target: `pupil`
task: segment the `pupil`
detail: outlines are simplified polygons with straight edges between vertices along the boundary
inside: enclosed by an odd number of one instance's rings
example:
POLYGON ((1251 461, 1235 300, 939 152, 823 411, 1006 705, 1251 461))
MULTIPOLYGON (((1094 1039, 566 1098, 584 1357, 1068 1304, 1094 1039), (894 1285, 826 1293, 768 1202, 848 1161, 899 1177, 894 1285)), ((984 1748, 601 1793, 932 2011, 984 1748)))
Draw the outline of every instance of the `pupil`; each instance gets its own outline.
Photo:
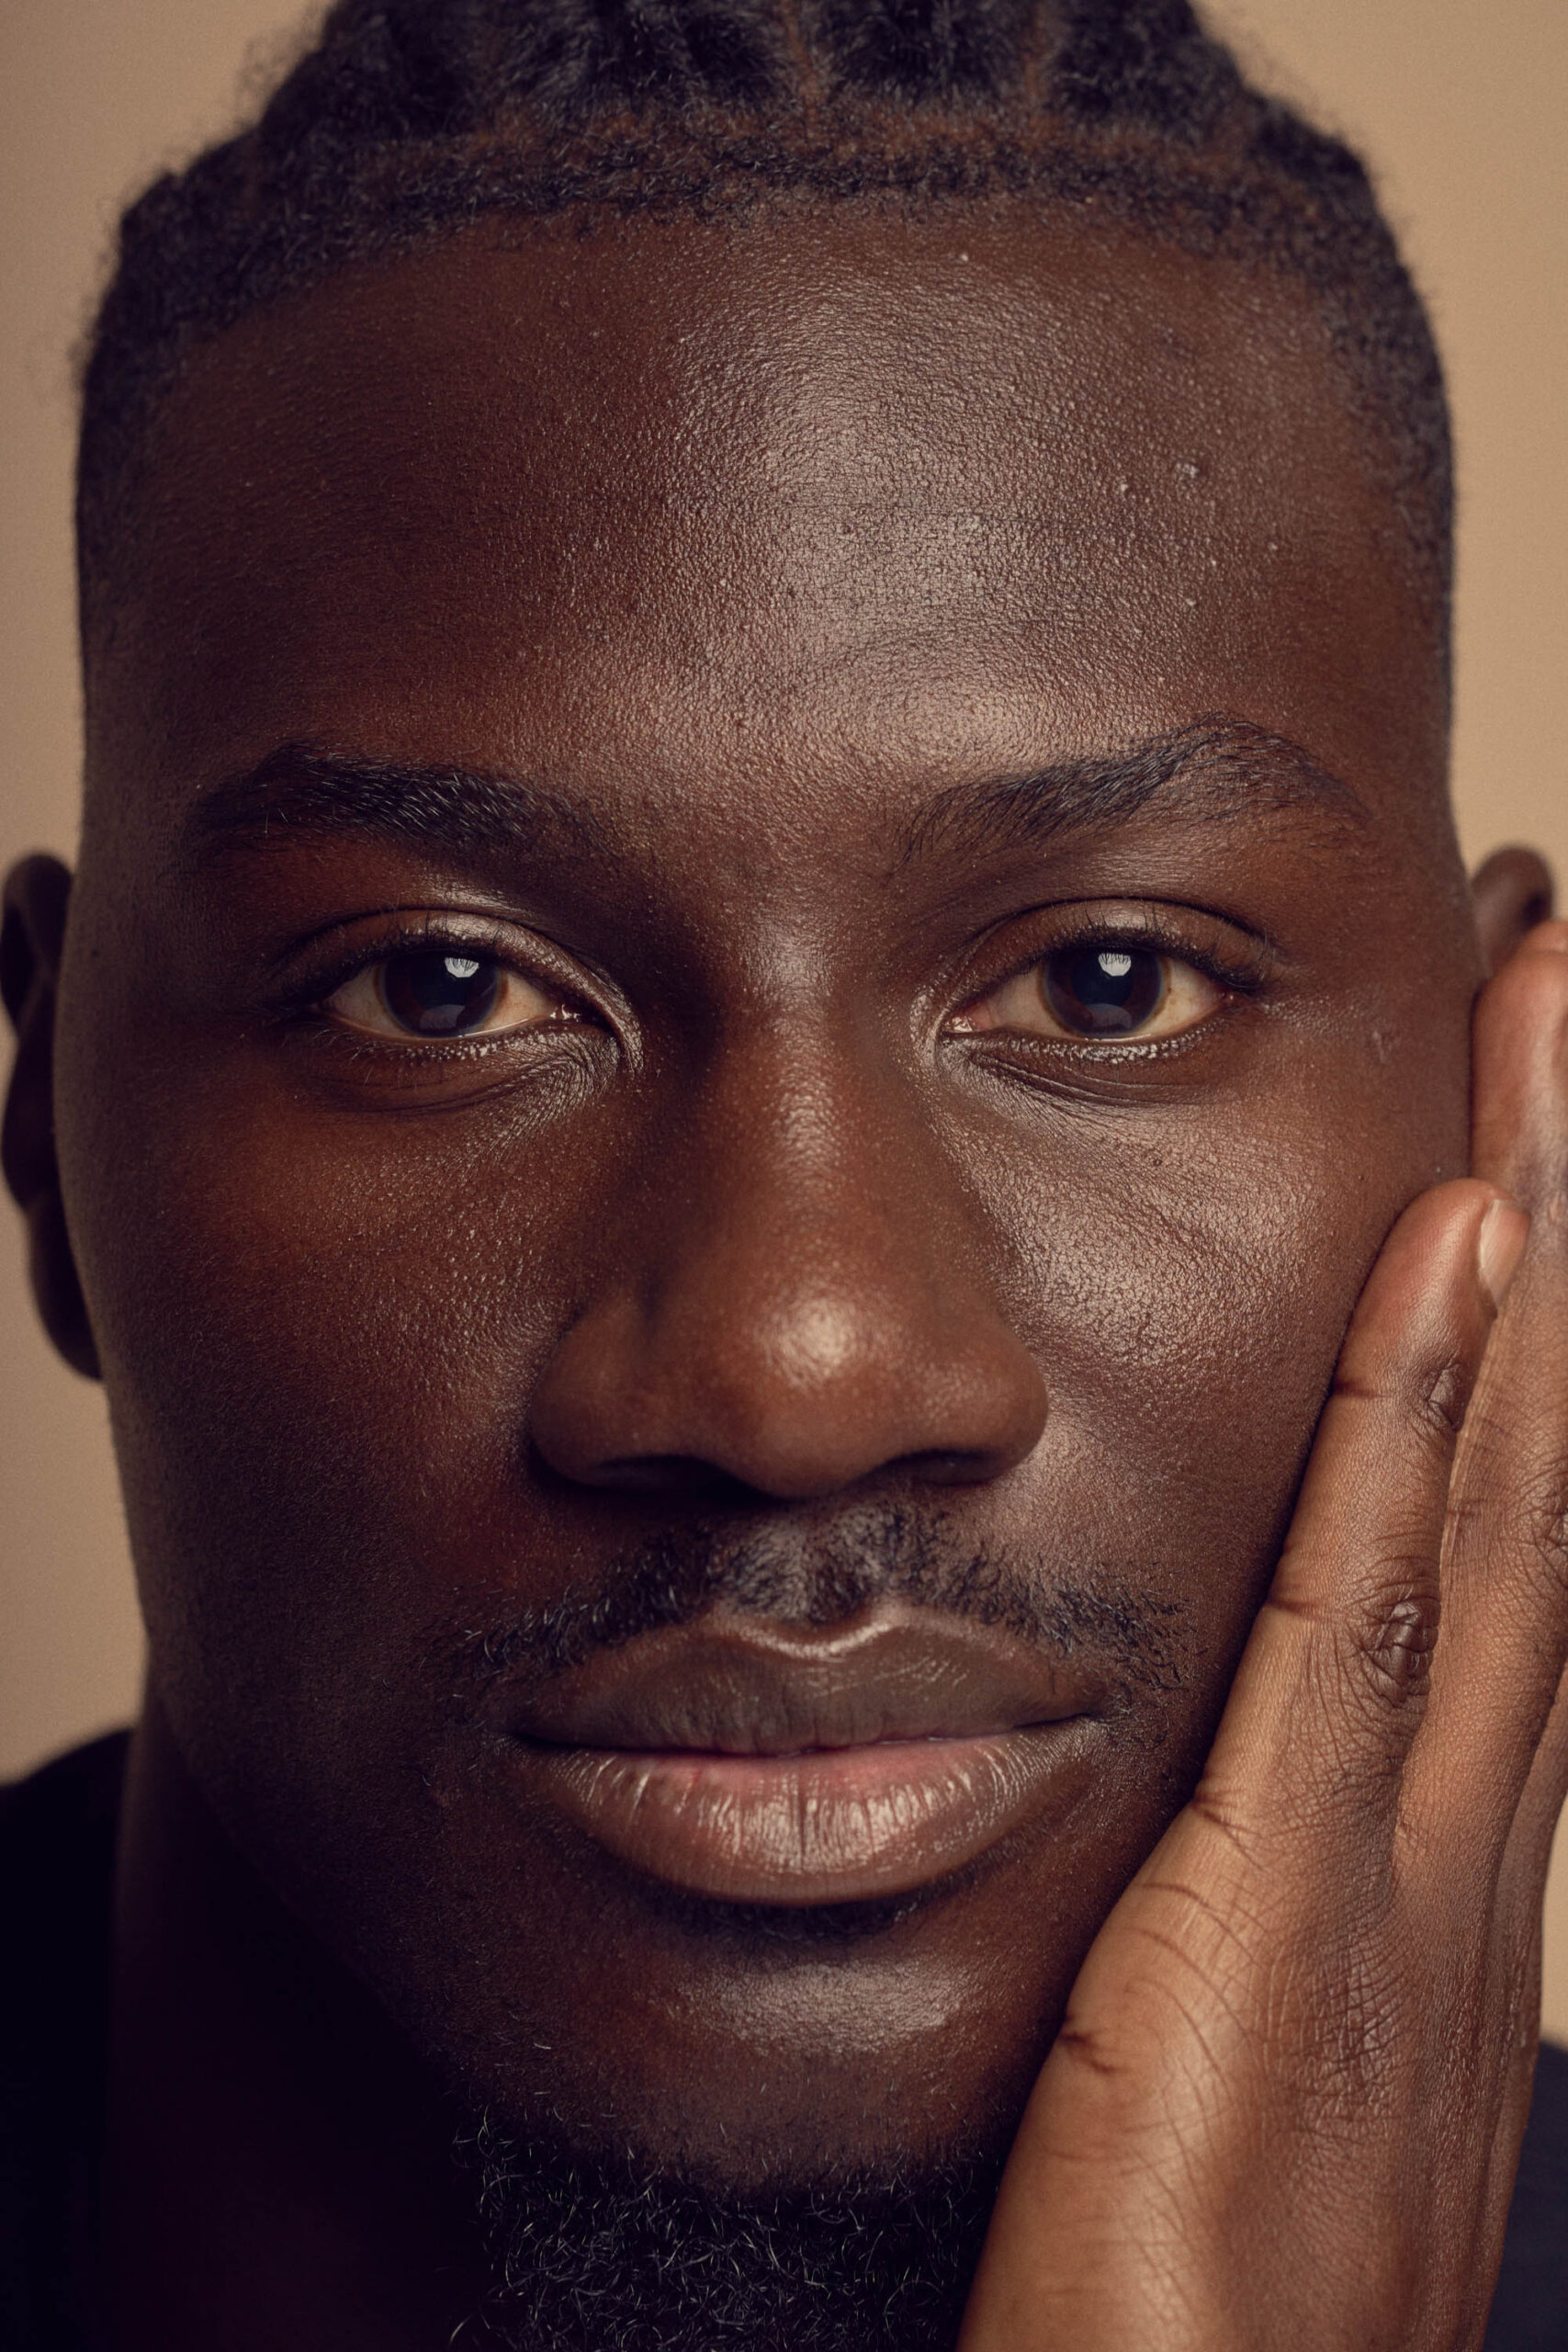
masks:
POLYGON ((486 1018, 495 1004, 500 988, 500 968, 493 961, 436 951, 390 957, 383 967, 382 987, 387 1007, 402 1028, 421 1035, 454 1035, 475 1027, 486 1018))
POLYGON ((1043 989, 1052 1011, 1065 1026, 1088 1035, 1123 1035, 1142 1026, 1160 1003, 1165 986, 1161 957, 1148 950, 1080 948, 1057 952, 1045 960, 1043 989))

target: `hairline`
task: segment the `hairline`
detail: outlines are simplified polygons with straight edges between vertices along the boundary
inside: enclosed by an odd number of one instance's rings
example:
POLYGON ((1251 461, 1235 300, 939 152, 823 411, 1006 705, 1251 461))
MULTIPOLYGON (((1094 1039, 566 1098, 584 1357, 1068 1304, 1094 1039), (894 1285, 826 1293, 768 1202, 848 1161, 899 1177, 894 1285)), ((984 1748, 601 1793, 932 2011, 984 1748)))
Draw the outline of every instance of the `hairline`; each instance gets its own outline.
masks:
POLYGON ((1394 537, 1427 611, 1446 697, 1450 688, 1451 552, 1439 576, 1400 494, 1400 427, 1373 399, 1328 315, 1336 286, 1292 264, 1291 252, 1248 229, 1231 233, 1200 205, 1184 213, 1182 198, 1206 192, 1228 210, 1239 203, 1239 183, 1199 167, 1163 175, 1176 198, 1168 210, 1150 207, 1145 182, 1130 187, 1100 151, 1066 139, 1016 150, 1029 177, 1018 185, 907 185, 897 165, 966 150, 994 161, 995 141, 982 124, 968 136, 926 142, 890 161, 880 180, 852 158, 862 185, 841 190, 815 176, 816 151, 774 145, 798 167, 793 175, 773 182, 688 163, 685 175, 669 169, 667 146, 652 149, 667 167, 648 175, 625 153, 610 170, 568 173, 519 143, 482 141, 509 164, 535 164, 533 181, 506 176, 479 209, 403 223, 395 213, 372 213, 355 242, 176 347, 137 416, 128 455, 113 469, 116 515, 98 547, 85 510, 85 435, 79 454, 77 530, 80 647, 85 686, 90 684, 96 649, 113 633, 118 561, 103 553, 133 543, 141 492, 158 467, 160 426, 192 363, 243 325, 261 328, 342 281, 423 259, 451 244, 512 229, 500 250, 552 233, 581 240, 631 232, 643 224, 746 227, 847 213, 927 221, 955 211, 1032 213, 1043 232, 1054 218, 1113 255, 1119 242, 1179 254, 1190 263, 1228 266, 1300 290, 1321 327, 1324 378, 1339 385, 1357 445, 1365 453, 1367 486, 1389 510, 1394 537), (1055 184, 1052 166, 1095 165, 1100 175, 1089 197, 1055 184))

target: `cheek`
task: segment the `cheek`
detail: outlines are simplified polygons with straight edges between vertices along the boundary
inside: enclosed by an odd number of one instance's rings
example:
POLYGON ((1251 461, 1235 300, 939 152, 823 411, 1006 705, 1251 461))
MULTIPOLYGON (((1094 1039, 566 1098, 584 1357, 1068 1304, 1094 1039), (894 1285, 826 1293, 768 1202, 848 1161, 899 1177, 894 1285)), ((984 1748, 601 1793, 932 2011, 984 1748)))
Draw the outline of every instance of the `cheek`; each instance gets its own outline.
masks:
POLYGON ((1402 1206, 1435 1175, 1433 1136, 1415 1134, 1400 1106, 1372 1086, 1348 1091, 1325 1069, 1289 1098, 1149 1112, 1055 1111, 1004 1155, 975 1156, 990 1223, 1009 1238, 1008 1310, 1043 1364, 1052 1407, 1020 1499, 1020 1537, 1032 1521, 1054 1543, 1140 1576, 1180 1606, 1218 1673, 1233 1660, 1275 1559, 1349 1315, 1376 1252, 1402 1206))
POLYGON ((299 1770, 333 1770, 372 1717, 395 1736, 400 1713, 423 1702, 409 1667, 479 1563, 519 1562, 520 1437, 535 1370, 570 1306, 562 1278, 583 1247, 571 1226, 584 1186, 563 1183, 559 1134, 519 1128, 502 1144, 455 1119, 309 1118, 243 1068, 197 1087, 137 1097, 118 1120, 96 1107, 71 1156, 78 1168, 118 1167, 117 1182, 81 1183, 72 1208, 105 1370, 152 1654, 176 1725, 209 1786, 299 1770))

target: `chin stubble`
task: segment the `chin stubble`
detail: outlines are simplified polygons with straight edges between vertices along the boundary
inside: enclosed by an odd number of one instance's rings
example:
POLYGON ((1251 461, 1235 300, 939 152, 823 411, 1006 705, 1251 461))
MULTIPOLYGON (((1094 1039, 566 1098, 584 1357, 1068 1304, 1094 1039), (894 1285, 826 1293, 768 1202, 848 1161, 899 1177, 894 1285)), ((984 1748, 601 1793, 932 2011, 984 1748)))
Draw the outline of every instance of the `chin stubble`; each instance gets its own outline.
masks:
POLYGON ((464 2352, 952 2352, 1000 2174, 1002 2157, 958 2156, 924 2168, 829 2177, 742 2196, 641 2165, 630 2155, 618 2164, 533 2147, 485 2119, 459 2135, 459 2157, 473 2181, 494 2285, 485 2303, 452 2338, 464 2352))

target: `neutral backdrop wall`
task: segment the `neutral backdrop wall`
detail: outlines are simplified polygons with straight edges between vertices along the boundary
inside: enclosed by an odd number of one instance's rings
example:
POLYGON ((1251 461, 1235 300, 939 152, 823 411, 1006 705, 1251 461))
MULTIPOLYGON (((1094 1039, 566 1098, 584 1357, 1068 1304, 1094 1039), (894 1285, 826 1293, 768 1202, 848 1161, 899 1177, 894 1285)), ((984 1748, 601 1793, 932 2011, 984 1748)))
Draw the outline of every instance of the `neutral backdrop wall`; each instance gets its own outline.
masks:
MULTIPOLYGON (((1472 858, 1507 839, 1536 840, 1568 880, 1568 440, 1562 390, 1568 378, 1568 203, 1562 125, 1568 107, 1568 0, 1215 0, 1210 14, 1271 84, 1314 108, 1368 153, 1436 315, 1456 409, 1461 492, 1455 789, 1462 835, 1472 858)), ((121 202, 158 168, 229 126, 243 90, 284 53, 300 19, 295 0, 5 0, 0 40, 0 862, 34 846, 71 852, 79 752, 68 521, 73 413, 70 364, 121 202)), ((100 1395, 54 1361, 35 1328, 26 1295, 20 1238, 0 1213, 0 1777, 132 1713, 140 1668, 140 1631, 100 1395)), ((1549 1917, 1548 2028, 1568 2039, 1568 1841, 1561 1841, 1549 1917)))

